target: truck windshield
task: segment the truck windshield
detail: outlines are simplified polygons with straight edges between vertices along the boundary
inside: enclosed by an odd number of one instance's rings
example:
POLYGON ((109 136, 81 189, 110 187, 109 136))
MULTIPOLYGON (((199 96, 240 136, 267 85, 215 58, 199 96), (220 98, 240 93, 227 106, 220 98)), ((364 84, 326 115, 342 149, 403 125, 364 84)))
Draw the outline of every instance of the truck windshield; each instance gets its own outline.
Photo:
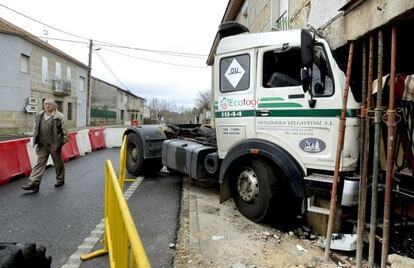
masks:
MULTIPOLYGON (((298 86, 301 86, 301 82, 300 71, 302 67, 300 48, 293 47, 287 50, 274 50, 266 51, 263 55, 263 63, 262 86, 265 88, 272 88, 298 86)), ((314 53, 312 71, 312 77, 311 94, 316 97, 325 97, 333 95, 334 91, 333 75, 332 74, 323 45, 319 43, 314 46, 314 53)))

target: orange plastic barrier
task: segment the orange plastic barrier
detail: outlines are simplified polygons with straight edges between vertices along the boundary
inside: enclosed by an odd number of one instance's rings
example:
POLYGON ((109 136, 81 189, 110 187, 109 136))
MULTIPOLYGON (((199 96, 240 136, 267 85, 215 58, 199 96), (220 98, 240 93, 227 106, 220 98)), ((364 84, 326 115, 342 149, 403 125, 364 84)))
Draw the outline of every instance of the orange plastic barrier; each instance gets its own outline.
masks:
POLYGON ((22 138, 24 139, 13 140, 0 142, 0 185, 8 183, 10 179, 16 176, 23 175, 28 176, 31 172, 31 165, 29 157, 27 150, 26 145, 30 140, 29 138, 22 138))
POLYGON ((79 151, 76 138, 77 133, 75 132, 70 132, 68 136, 68 142, 63 145, 62 150, 62 157, 65 162, 71 159, 79 157, 79 151))
POLYGON ((105 128, 94 128, 96 129, 91 128, 90 130, 89 128, 89 137, 92 149, 92 151, 100 149, 106 148, 104 132, 105 128))

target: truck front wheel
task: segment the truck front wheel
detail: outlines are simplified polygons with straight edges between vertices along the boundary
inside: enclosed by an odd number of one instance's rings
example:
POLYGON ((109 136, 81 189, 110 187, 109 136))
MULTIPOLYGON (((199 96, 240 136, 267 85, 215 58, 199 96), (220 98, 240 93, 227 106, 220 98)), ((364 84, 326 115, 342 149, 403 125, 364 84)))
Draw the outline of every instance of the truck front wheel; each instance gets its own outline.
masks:
POLYGON ((127 148, 126 167, 129 173, 137 176, 140 175, 143 165, 143 147, 140 139, 136 133, 130 133, 127 137, 127 148))
POLYGON ((261 221, 271 212, 273 197, 278 195, 277 194, 278 187, 276 187, 277 179, 275 172, 267 163, 259 159, 253 159, 242 164, 240 169, 237 168, 238 172, 233 172, 232 185, 233 197, 238 210, 247 218, 255 222, 261 221))

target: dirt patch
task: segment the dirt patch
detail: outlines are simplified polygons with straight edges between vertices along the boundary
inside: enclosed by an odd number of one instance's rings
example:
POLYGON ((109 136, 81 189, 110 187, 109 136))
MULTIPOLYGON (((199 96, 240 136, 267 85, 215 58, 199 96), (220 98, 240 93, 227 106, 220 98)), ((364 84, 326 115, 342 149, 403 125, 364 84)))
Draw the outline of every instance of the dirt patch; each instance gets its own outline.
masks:
POLYGON ((181 208, 180 223, 174 261, 174 267, 232 267, 236 268, 271 267, 349 267, 353 264, 353 259, 343 255, 335 255, 333 259, 328 262, 323 262, 323 249, 317 246, 318 237, 314 235, 306 227, 289 232, 284 232, 263 224, 256 224, 246 219, 239 213, 232 200, 219 204, 218 192, 212 188, 198 183, 190 184, 189 179, 184 179, 181 208))

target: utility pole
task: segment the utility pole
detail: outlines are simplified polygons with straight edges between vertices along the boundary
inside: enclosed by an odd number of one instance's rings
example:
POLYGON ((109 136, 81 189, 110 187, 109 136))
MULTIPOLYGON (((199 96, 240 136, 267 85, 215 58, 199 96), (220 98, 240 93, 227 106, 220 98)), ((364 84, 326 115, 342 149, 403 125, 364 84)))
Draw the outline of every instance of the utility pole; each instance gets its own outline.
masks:
POLYGON ((90 126, 91 105, 91 78, 92 60, 92 52, 93 42, 91 38, 89 45, 89 58, 88 62, 87 79, 87 94, 86 113, 86 122, 87 126, 90 126))

